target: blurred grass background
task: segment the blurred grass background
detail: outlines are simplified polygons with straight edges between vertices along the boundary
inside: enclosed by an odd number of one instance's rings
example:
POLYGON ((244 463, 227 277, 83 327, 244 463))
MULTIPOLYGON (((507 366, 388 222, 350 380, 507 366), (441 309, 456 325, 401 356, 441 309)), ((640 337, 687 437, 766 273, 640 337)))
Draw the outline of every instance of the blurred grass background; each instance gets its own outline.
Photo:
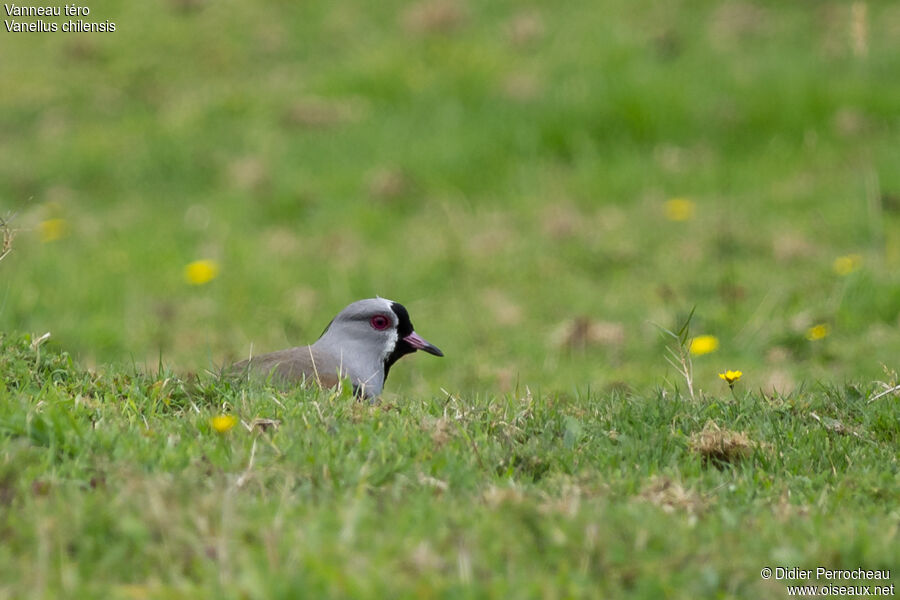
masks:
POLYGON ((121 598, 226 597, 356 596, 559 597, 783 597, 787 582, 759 579, 761 566, 892 568, 897 562, 897 405, 872 378, 895 383, 900 339, 900 6, 895 2, 465 2, 461 0, 288 2, 90 0, 88 22, 115 21, 115 34, 0 34, 0 214, 17 233, 0 264, 0 598, 100 595, 121 598), (384 401, 374 405, 314 389, 282 393, 155 370, 159 359, 181 374, 315 339, 336 312, 352 300, 378 294, 407 304, 419 333, 445 350, 446 358, 414 356, 392 371, 384 401), (710 352, 695 355, 697 397, 678 393, 684 382, 665 360, 667 339, 657 327, 678 328, 695 307, 691 330, 710 352), (744 440, 740 455, 717 464, 697 442, 705 437, 744 440), (715 375, 727 368, 745 372, 732 391, 715 375))
POLYGON ((692 332, 717 336, 718 351, 695 358, 699 387, 719 386, 715 372, 739 367, 750 387, 789 391, 805 379, 867 380, 896 365, 900 303, 900 9, 896 2, 575 2, 381 2, 255 2, 174 0, 140 3, 91 0, 89 21, 115 21, 115 34, 0 34, 0 210, 18 230, 13 252, 0 263, 0 329, 53 334, 53 342, 87 364, 170 364, 181 370, 198 370, 256 353, 313 341, 337 311, 352 300, 378 294, 407 304, 419 332, 446 352, 444 361, 418 357, 392 372, 387 393, 505 392, 518 385, 550 391, 647 386, 675 376, 664 360, 664 339, 654 325, 676 328, 696 305, 692 332), (202 286, 185 282, 184 266, 201 259, 215 261, 219 275, 202 286))

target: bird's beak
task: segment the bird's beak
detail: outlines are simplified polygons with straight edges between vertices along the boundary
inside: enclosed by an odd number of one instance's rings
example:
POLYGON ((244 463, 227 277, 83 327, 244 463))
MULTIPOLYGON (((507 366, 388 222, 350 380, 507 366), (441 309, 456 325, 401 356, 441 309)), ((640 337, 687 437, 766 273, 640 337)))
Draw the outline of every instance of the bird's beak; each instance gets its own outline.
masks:
POLYGON ((417 350, 422 350, 436 356, 442 357, 444 356, 441 350, 427 341, 416 333, 414 332, 403 338, 404 341, 417 350))

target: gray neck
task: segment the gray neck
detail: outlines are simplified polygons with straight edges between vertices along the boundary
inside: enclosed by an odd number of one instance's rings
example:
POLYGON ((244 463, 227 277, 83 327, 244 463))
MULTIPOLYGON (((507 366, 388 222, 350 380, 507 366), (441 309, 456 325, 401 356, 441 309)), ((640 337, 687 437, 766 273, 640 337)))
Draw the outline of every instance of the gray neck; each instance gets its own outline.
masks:
POLYGON ((354 386, 364 388, 365 396, 375 396, 381 393, 384 382, 384 358, 379 347, 374 352, 370 345, 353 339, 348 339, 337 332, 329 330, 311 346, 317 354, 324 354, 330 356, 334 362, 328 368, 335 371, 339 368, 344 376, 348 376, 354 386))

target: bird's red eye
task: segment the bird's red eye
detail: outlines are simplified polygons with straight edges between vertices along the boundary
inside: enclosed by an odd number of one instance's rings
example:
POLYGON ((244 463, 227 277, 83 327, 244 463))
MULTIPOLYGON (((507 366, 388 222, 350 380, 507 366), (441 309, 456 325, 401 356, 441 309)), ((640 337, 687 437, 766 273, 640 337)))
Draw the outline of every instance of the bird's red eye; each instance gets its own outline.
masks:
POLYGON ((377 315, 371 318, 370 323, 375 330, 384 330, 389 326, 390 322, 386 316, 382 315, 377 315))

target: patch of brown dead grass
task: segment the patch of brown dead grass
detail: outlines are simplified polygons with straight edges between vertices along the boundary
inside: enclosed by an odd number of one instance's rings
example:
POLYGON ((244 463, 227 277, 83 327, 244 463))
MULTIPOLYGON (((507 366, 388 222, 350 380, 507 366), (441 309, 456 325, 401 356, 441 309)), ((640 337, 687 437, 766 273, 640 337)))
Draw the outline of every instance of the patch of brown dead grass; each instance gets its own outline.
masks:
POLYGON ((500 325, 509 326, 514 326, 520 324, 523 319, 523 310, 520 304, 516 302, 501 290, 494 288, 485 290, 482 294, 482 303, 491 314, 495 322, 500 325))
POLYGON ((245 156, 234 160, 228 165, 227 170, 229 179, 233 185, 242 191, 254 191, 259 190, 268 184, 270 178, 267 164, 260 156, 245 156))
POLYGON ((758 444, 749 438, 745 432, 737 432, 720 428, 714 421, 708 421, 701 431, 690 436, 689 447, 691 451, 697 453, 702 457, 704 464, 712 463, 717 466, 736 463, 748 457, 758 444))
POLYGON ((533 100, 541 94, 543 87, 541 81, 536 75, 529 73, 513 73, 504 78, 501 86, 504 96, 510 100, 518 102, 525 102, 533 100))
POLYGON ((401 23, 406 31, 413 34, 422 35, 449 34, 461 28, 468 19, 468 15, 464 5, 456 0, 425 0, 414 4, 404 10, 401 16, 401 23))
POLYGON ((329 129, 341 125, 357 122, 363 119, 367 111, 365 103, 358 99, 335 99, 308 97, 299 99, 287 108, 283 116, 283 121, 286 125, 298 127, 302 129, 329 129))
POLYGON ((450 419, 444 417, 434 419, 426 419, 421 426, 423 430, 429 433, 435 448, 440 448, 446 444, 453 436, 453 427, 450 419))
POLYGON ((489 508, 496 509, 508 505, 514 506, 522 503, 525 499, 525 495, 522 490, 516 487, 504 487, 492 486, 483 492, 482 499, 489 508))
POLYGON ((594 346, 617 348, 624 344, 626 333, 624 324, 614 322, 594 320, 586 316, 580 316, 564 322, 557 327, 551 335, 551 341, 554 347, 577 351, 582 351, 594 346))
POLYGON ((506 25, 507 36, 511 44, 518 47, 525 47, 530 46, 542 39, 545 33, 545 27, 543 19, 538 11, 532 10, 523 10, 511 18, 506 25))
POLYGON ((369 197, 382 202, 389 202, 410 194, 415 188, 412 178, 401 168, 393 168, 383 167, 375 170, 370 173, 367 178, 366 186, 369 197))
POLYGON ((710 503, 708 499, 693 490, 684 488, 679 482, 667 477, 653 477, 643 489, 638 496, 640 500, 648 502, 661 508, 665 513, 684 512, 693 515, 698 515, 707 509, 710 503))
POLYGON ((712 13, 708 26, 708 33, 713 46, 720 50, 735 47, 748 38, 758 36, 769 28, 770 20, 768 13, 761 7, 754 3, 737 0, 731 0, 720 4, 712 13))

